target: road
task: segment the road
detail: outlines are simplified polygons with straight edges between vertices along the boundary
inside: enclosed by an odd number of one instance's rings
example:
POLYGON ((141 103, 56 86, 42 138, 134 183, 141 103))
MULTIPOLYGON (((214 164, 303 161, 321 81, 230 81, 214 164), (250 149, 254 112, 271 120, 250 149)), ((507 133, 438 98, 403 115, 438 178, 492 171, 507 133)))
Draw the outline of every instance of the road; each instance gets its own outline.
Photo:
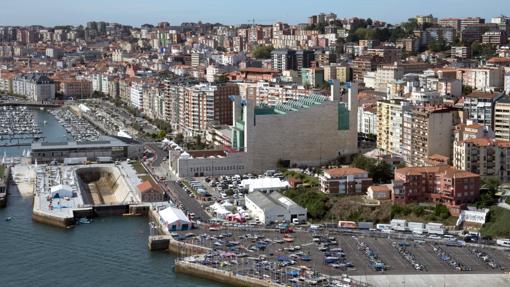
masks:
POLYGON ((164 184, 166 190, 170 192, 170 196, 176 204, 182 203, 187 212, 195 213, 195 218, 204 222, 208 222, 211 217, 205 212, 203 207, 195 199, 190 197, 186 191, 175 181, 166 181, 162 183, 164 184))
MULTIPOLYGON (((161 181, 158 176, 153 176, 160 186, 162 186, 165 191, 176 204, 182 204, 186 212, 195 213, 195 219, 205 222, 209 221, 211 217, 206 213, 200 203, 195 199, 189 196, 189 194, 174 180, 167 180, 161 181)), ((159 143, 146 143, 144 148, 150 149, 153 153, 153 158, 149 166, 146 166, 149 170, 150 173, 155 174, 155 169, 159 168, 161 164, 165 162, 168 152, 161 149, 159 143)))

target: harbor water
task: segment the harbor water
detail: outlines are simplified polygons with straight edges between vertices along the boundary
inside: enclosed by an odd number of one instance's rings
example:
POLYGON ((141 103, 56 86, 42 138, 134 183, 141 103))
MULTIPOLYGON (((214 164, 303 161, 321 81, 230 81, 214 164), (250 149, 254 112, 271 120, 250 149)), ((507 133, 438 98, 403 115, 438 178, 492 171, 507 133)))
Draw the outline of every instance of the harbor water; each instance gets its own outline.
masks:
MULTIPOLYGON (((149 230, 148 219, 144 217, 111 217, 97 218, 90 224, 79 225, 73 229, 66 230, 32 222, 32 198, 22 198, 15 188, 11 188, 7 208, 0 209, 0 287, 35 286, 149 286, 153 287, 164 286, 191 286, 195 287, 210 286, 223 286, 212 282, 174 273, 174 256, 166 252, 149 252, 147 245, 149 230), (13 220, 7 221, 10 216, 13 220)), ((31 109, 35 116, 35 121, 46 141, 63 141, 68 139, 64 128, 49 111, 37 109, 31 109)), ((21 156, 24 150, 28 150, 31 146, 0 147, 0 156, 21 156)), ((19 141, 31 142, 30 138, 19 141)))
POLYGON ((32 222, 31 215, 32 199, 19 197, 15 192, 10 195, 7 208, 0 210, 0 268, 1 272, 0 285, 4 287, 35 286, 148 286, 154 287, 165 286, 191 286, 195 287, 210 286, 222 286, 215 283, 175 273, 173 267, 175 257, 167 252, 150 252, 147 247, 147 239, 149 234, 148 219, 144 217, 112 217, 98 218, 90 224, 79 225, 73 229, 65 230, 32 222), (9 221, 5 221, 9 217, 13 218, 9 221))

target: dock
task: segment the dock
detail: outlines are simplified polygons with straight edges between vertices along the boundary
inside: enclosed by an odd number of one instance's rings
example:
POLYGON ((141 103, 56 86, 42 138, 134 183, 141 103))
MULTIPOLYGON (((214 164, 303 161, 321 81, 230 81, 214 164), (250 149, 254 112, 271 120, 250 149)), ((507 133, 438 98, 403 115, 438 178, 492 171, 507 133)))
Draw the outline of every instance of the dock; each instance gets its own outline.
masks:
POLYGON ((187 261, 185 260, 176 260, 175 265, 175 272, 181 273, 197 277, 235 286, 246 287, 283 287, 287 285, 284 285, 275 283, 270 280, 265 280, 233 273, 233 272, 218 269, 187 261))

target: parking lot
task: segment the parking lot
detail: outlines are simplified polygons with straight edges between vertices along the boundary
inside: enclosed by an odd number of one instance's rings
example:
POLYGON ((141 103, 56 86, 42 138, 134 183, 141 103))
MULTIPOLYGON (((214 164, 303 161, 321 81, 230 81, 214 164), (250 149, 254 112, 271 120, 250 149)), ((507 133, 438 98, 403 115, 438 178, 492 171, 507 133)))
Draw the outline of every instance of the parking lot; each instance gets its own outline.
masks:
POLYGON ((274 266, 280 269, 301 267, 329 276, 337 276, 341 274, 356 275, 399 274, 427 274, 500 273, 510 269, 510 260, 507 253, 487 248, 472 251, 473 247, 457 247, 421 240, 400 240, 376 237, 345 234, 323 230, 317 233, 312 233, 302 230, 287 235, 275 230, 268 230, 262 231, 256 228, 247 227, 243 229, 223 227, 213 227, 209 230, 197 230, 187 236, 182 233, 178 235, 178 239, 191 243, 205 246, 218 251, 230 252, 237 258, 251 258, 256 261, 265 262, 266 265, 257 267, 238 266, 236 270, 248 269, 263 275, 265 266, 270 265, 270 270, 274 270, 274 266), (442 250, 449 256, 447 261, 436 253, 433 249, 442 250), (487 260, 492 260, 496 263, 495 267, 491 267, 488 262, 476 254, 482 252, 487 260), (464 270, 451 265, 452 260, 464 270), (292 243, 284 240, 292 236, 292 243), (420 269, 416 269, 416 264, 422 265, 420 269))

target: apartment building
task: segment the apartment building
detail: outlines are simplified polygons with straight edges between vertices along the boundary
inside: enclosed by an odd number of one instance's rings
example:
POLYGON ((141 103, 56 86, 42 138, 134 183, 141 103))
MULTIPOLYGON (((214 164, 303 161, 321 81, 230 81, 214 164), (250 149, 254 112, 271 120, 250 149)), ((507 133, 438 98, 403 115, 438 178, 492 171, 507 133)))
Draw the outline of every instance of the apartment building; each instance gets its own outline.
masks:
POLYGON ((375 73, 375 91, 380 92, 386 92, 387 88, 387 85, 389 82, 398 80, 402 78, 404 74, 404 67, 397 65, 386 65, 379 67, 375 73))
POLYGON ((358 132, 366 136, 370 135, 377 136, 377 104, 364 104, 358 108, 358 132))
POLYGON ((466 207, 468 203, 472 203, 479 199, 480 193, 480 176, 477 174, 457 169, 446 165, 440 166, 418 167, 406 167, 395 170, 394 182, 396 192, 392 193, 392 202, 400 204, 405 204, 413 202, 431 202, 445 205, 453 216, 458 216, 461 210, 466 207))
POLYGON ((505 31, 487 31, 489 32, 485 32, 482 36, 482 44, 484 44, 494 46, 504 45, 508 43, 508 39, 507 35, 505 31))
POLYGON ((501 99, 504 95, 504 93, 496 93, 474 92, 464 97, 464 111, 466 115, 467 119, 473 120, 473 122, 490 127, 494 130, 494 111, 497 101, 501 99))
POLYGON ((392 99, 390 100, 381 100, 377 102, 377 148, 384 152, 397 155, 401 155, 402 147, 403 121, 404 111, 410 108, 409 102, 398 99, 392 99))
POLYGON ((456 58, 462 59, 466 59, 471 57, 471 50, 470 46, 453 46, 451 49, 451 57, 456 58))
POLYGON ((337 168, 325 170, 319 178, 321 186, 321 191, 327 194, 357 194, 366 193, 368 187, 372 185, 372 179, 368 177, 368 172, 362 169, 351 167, 344 167, 340 168, 337 168))
POLYGON ((502 89, 504 85, 504 70, 501 68, 473 68, 471 69, 462 69, 457 71, 457 79, 461 80, 463 85, 468 86, 475 90, 484 91, 486 92, 495 90, 502 89))
POLYGON ((130 90, 130 104, 135 108, 139 110, 143 110, 143 97, 144 91, 149 87, 141 81, 136 81, 132 83, 130 90))
POLYGON ((273 68, 280 71, 285 70, 297 70, 297 61, 296 52, 295 50, 287 49, 276 49, 271 52, 271 55, 273 68))
POLYGON ((310 87, 314 88, 321 87, 324 82, 324 69, 322 68, 302 68, 301 73, 302 85, 306 87, 310 87))
POLYGON ((509 182, 510 178, 510 141, 506 140, 497 140, 487 137, 480 138, 472 138, 454 142, 454 150, 453 165, 457 168, 466 171, 476 173, 482 176, 490 176, 498 178, 502 182, 509 182))
POLYGON ((61 80, 59 84, 59 89, 62 94, 67 97, 72 97, 76 99, 87 98, 91 96, 92 92, 92 83, 87 80, 67 79, 65 80, 61 80))
POLYGON ((215 86, 207 84, 201 84, 183 88, 183 93, 179 98, 179 130, 188 136, 203 135, 209 127, 215 124, 224 125, 232 125, 232 102, 229 97, 234 96, 239 94, 239 87, 234 84, 228 84, 215 86))
MULTIPOLYGON (((341 82, 344 83, 350 81, 351 81, 351 69, 349 66, 345 66, 336 66, 336 79, 341 82)), ((510 85, 509 86, 510 88, 510 85)))
POLYGON ((15 94, 24 96, 35 102, 50 101, 54 100, 56 91, 55 82, 47 77, 45 74, 35 73, 31 73, 18 76, 13 79, 13 93, 15 94))
POLYGON ((495 138, 498 140, 510 140, 510 97, 504 97, 496 102, 494 110, 494 128, 495 138))
POLYGON ((426 159, 433 155, 440 155, 450 159, 452 155, 452 146, 454 126, 460 122, 459 110, 454 108, 443 106, 432 106, 415 107, 404 111, 403 122, 402 145, 402 156, 407 164, 411 166, 422 166, 426 164, 426 159))
POLYGON ((352 79, 355 81, 363 81, 364 76, 369 72, 374 71, 376 70, 378 65, 383 62, 383 58, 376 56, 362 56, 353 60, 352 67, 352 79))
POLYGON ((440 19, 438 22, 439 26, 444 27, 449 27, 453 28, 457 31, 460 31, 461 25, 461 19, 457 18, 443 18, 445 19, 440 19))

